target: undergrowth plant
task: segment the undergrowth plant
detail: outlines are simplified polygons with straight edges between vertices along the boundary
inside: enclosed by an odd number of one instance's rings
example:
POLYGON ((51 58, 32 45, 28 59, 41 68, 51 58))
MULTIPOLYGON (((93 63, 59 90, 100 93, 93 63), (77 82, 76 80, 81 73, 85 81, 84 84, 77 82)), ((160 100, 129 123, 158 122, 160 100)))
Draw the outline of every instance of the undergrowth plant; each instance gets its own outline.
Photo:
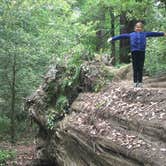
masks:
POLYGON ((8 160, 12 159, 16 157, 16 152, 14 151, 4 150, 0 150, 0 166, 5 166, 7 161, 8 160))
MULTIPOLYGON (((63 67, 63 71, 59 71, 62 72, 58 75, 60 75, 57 85, 58 83, 58 93, 56 97, 56 102, 52 106, 48 108, 47 119, 48 128, 51 129, 53 129, 55 125, 55 123, 64 117, 65 113, 69 112, 68 111, 70 96, 68 93, 70 93, 71 90, 78 85, 80 80, 79 80, 81 68, 82 60, 80 50, 76 50, 78 51, 71 55, 71 57, 65 61, 64 61, 60 63, 63 67)), ((56 86, 53 82, 53 84, 49 91, 50 99, 50 101, 52 97, 50 96, 55 96, 53 88, 56 86)), ((52 103, 51 100, 50 102, 52 103)))
POLYGON ((155 75, 160 75, 158 74, 166 73, 166 55, 165 57, 166 53, 166 48, 164 43, 165 43, 164 39, 160 38, 160 40, 158 37, 157 39, 153 39, 148 42, 147 52, 146 55, 145 68, 147 73, 152 76, 155 75))

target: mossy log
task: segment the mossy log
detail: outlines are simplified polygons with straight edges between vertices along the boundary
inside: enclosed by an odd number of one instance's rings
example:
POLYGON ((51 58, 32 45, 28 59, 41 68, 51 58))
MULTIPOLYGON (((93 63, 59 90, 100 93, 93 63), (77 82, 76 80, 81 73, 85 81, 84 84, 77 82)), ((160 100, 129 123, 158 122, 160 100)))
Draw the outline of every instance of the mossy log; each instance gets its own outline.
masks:
POLYGON ((59 93, 60 83, 62 68, 57 68, 52 69, 47 73, 43 83, 34 94, 27 98, 26 108, 29 112, 30 115, 39 126, 39 130, 36 139, 36 144, 37 158, 29 165, 38 166, 46 165, 65 166, 166 166, 166 114, 166 90, 152 89, 142 89, 124 88, 112 83, 108 85, 102 90, 96 93, 92 92, 93 88, 96 84, 97 79, 101 79, 104 75, 103 70, 103 65, 86 64, 89 69, 88 76, 86 72, 80 72, 80 82, 70 89, 70 94, 68 90, 66 96, 70 99, 69 106, 70 113, 61 115, 55 121, 54 128, 50 129, 47 124, 47 114, 50 107, 56 106, 56 100, 59 93), (50 95, 50 89, 52 93, 54 95, 50 95))

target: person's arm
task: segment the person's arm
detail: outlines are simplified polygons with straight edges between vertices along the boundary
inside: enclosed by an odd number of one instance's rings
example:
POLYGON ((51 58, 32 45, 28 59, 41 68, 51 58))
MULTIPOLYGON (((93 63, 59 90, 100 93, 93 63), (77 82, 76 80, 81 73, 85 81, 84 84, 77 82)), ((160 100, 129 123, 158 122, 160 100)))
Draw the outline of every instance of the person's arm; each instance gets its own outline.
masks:
POLYGON ((122 34, 117 36, 111 37, 106 41, 109 42, 122 39, 128 39, 130 36, 130 34, 122 34))
POLYGON ((155 37, 166 36, 166 34, 163 32, 146 32, 146 37, 155 37))

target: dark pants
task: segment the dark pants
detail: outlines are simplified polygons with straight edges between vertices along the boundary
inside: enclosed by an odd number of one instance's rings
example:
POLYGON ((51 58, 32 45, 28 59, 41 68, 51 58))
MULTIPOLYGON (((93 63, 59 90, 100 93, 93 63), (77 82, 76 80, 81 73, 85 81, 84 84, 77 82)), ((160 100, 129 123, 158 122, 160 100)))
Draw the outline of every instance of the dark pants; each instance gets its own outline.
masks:
POLYGON ((143 71, 144 64, 145 58, 145 52, 143 51, 134 51, 132 52, 132 56, 133 72, 133 79, 134 83, 142 83, 143 71))

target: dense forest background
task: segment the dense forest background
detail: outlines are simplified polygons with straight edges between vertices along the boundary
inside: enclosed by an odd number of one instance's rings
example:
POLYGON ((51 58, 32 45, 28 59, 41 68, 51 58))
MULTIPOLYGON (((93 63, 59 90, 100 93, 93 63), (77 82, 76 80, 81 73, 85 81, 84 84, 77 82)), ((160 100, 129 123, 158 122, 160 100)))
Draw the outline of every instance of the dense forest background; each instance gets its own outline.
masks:
MULTIPOLYGON (((105 57, 113 63, 111 64, 117 67, 130 62, 129 42, 125 40, 111 44, 106 43, 108 37, 124 33, 132 32, 135 22, 140 20, 145 23, 145 31, 166 31, 166 1, 164 0, 102 0, 0 0, 0 88, 0 140, 9 139, 14 143, 25 132, 30 124, 30 122, 24 109, 24 104, 25 98, 33 92, 41 82, 44 75, 48 70, 49 66, 62 64, 68 67, 68 71, 74 72, 71 76, 75 77, 76 73, 79 69, 81 64, 84 60, 89 61, 95 59, 96 56, 105 57)), ((166 54, 165 39, 161 38, 148 39, 147 48, 146 61, 145 65, 146 73, 150 75, 158 75, 166 71, 166 54)), ((70 84, 72 79, 65 78, 64 83, 70 84)))

